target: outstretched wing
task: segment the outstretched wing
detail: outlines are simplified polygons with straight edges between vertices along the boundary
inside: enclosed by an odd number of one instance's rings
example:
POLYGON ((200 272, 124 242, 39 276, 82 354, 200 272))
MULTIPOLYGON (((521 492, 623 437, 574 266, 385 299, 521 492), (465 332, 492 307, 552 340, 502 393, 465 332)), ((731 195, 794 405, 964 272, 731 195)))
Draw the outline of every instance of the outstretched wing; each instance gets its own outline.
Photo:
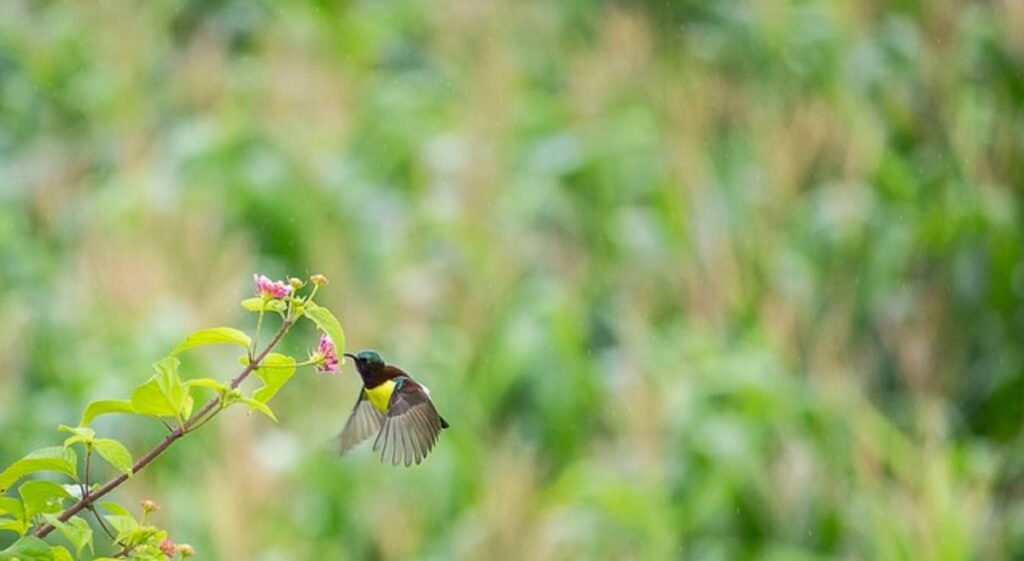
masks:
POLYGON ((358 444, 380 431, 385 416, 377 410, 366 397, 365 390, 361 389, 354 407, 345 425, 338 438, 340 454, 344 454, 358 444))
POLYGON ((394 466, 402 462, 407 467, 414 462, 418 465, 433 447, 441 430, 446 424, 437 412, 428 395, 422 386, 410 378, 402 376, 395 379, 396 385, 391 397, 383 425, 373 447, 374 451, 381 450, 381 462, 390 461, 394 466))

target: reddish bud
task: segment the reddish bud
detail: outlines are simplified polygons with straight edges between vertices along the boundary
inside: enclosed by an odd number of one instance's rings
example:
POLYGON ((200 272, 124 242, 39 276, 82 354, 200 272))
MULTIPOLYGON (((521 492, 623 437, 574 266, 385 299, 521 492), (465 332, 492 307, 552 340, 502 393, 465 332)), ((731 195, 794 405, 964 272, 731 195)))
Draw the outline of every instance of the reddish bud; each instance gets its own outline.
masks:
POLYGON ((159 544, 159 548, 165 555, 170 556, 174 555, 177 551, 177 548, 173 542, 169 539, 165 539, 159 544))
POLYGON ((156 511, 160 509, 160 506, 152 500, 147 499, 142 501, 141 502, 141 506, 144 512, 148 513, 156 511))

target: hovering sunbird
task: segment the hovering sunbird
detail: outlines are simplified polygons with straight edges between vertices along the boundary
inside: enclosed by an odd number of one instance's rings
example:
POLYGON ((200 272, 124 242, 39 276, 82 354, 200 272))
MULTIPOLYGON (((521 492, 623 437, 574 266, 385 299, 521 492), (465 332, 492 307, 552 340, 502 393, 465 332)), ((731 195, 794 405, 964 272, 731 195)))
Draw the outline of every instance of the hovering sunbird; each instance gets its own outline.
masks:
POLYGON ((358 444, 376 434, 373 451, 381 450, 381 461, 408 466, 414 462, 418 464, 426 457, 436 442, 441 430, 449 427, 447 421, 440 416, 430 398, 429 390, 398 367, 386 364, 376 351, 365 350, 356 354, 344 353, 346 357, 352 358, 363 381, 363 385, 353 409, 341 433, 338 437, 341 455, 345 453, 358 444))

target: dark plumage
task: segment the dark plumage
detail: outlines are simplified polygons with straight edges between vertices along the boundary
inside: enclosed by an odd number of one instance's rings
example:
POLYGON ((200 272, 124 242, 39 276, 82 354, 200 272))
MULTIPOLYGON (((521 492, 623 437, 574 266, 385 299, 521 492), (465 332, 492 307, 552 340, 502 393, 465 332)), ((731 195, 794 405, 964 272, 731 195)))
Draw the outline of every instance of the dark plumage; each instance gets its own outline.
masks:
POLYGON ((375 351, 363 351, 357 354, 344 353, 353 359, 364 384, 346 424, 338 438, 340 451, 343 454, 373 435, 377 435, 373 445, 374 452, 380 450, 382 462, 389 461, 394 465, 420 463, 432 449, 442 429, 449 428, 448 422, 439 415, 430 398, 429 390, 399 368, 385 363, 375 351))

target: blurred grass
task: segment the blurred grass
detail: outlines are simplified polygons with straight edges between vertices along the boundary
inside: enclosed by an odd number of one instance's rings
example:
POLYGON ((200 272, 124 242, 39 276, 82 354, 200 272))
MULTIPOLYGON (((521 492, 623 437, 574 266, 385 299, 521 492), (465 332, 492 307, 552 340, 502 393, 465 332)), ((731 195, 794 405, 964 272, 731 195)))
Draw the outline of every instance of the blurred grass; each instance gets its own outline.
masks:
MULTIPOLYGON (((1020 188, 1024 183, 1024 7, 1014 0, 844 3, 773 0, 752 3, 541 1, 268 2, 229 0, 119 3, 5 2, 0 8, 0 461, 56 439, 55 425, 74 421, 87 399, 124 395, 190 329, 248 320, 237 307, 254 270, 277 276, 323 272, 333 280, 324 297, 342 318, 352 346, 373 347, 429 384, 452 427, 427 463, 414 470, 382 469, 366 449, 339 461, 328 446, 351 406, 357 385, 351 372, 335 378, 303 376, 275 401, 281 423, 230 415, 132 480, 126 495, 156 499, 174 539, 194 543, 204 559, 908 559, 1024 559, 1024 346, 1024 277, 1020 188)), ((99 425, 142 450, 160 431, 113 421, 99 425)), ((227 376, 233 357, 211 353, 187 365, 195 375, 227 376)), ((314 344, 309 332, 292 343, 297 354, 314 344)))

